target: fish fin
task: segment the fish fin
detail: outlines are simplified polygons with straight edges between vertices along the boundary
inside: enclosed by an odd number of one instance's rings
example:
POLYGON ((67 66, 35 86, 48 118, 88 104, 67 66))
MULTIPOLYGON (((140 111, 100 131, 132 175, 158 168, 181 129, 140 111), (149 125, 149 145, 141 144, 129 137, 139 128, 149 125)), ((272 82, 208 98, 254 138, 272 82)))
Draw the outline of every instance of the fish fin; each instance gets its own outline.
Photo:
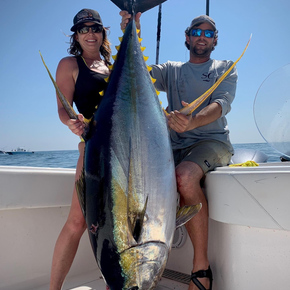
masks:
POLYGON ((121 10, 125 10, 129 12, 130 14, 140 12, 142 13, 162 3, 166 1, 167 0, 134 0, 136 1, 128 0, 111 0, 114 4, 118 6, 121 10))
POLYGON ((176 219, 176 228, 177 228, 185 224, 186 223, 199 212, 202 207, 202 204, 200 203, 198 204, 189 206, 189 205, 184 206, 180 208, 177 212, 176 219))
POLYGON ((84 217, 86 218, 86 204, 85 187, 86 187, 85 180, 85 172, 83 167, 80 177, 79 175, 79 179, 75 182, 75 185, 79 201, 84 217))
POLYGON ((245 48, 240 56, 230 67, 219 79, 216 83, 203 94, 198 98, 194 101, 185 107, 179 111, 185 115, 189 115, 199 107, 214 91, 225 78, 232 70, 242 57, 246 51, 248 47, 252 37, 252 35, 251 35, 245 48))
POLYGON ((56 90, 57 95, 59 99, 64 107, 67 113, 71 119, 77 119, 77 114, 74 110, 70 103, 67 100, 60 90, 54 79, 51 74, 47 66, 44 61, 43 57, 40 51, 39 52, 39 53, 41 57, 43 63, 46 69, 53 84, 56 90))
POLYGON ((166 110, 167 109, 162 108, 165 115, 166 116, 170 115, 169 114, 166 110))
MULTIPOLYGON (((59 88, 56 82, 52 76, 46 64, 40 51, 39 51, 42 61, 45 67, 54 86, 58 97, 68 115, 70 119, 78 119, 77 114, 71 105, 66 98, 62 93, 59 88)), ((89 123, 90 121, 86 119, 84 119, 85 127, 85 131, 82 137, 85 140, 87 140, 86 136, 88 135, 89 127, 89 123)))
POLYGON ((144 222, 144 219, 147 207, 148 200, 148 196, 147 196, 143 209, 141 212, 135 212, 128 215, 129 224, 132 235, 136 242, 138 242, 141 234, 144 222), (134 215, 133 216, 132 220, 129 219, 130 215, 134 215))

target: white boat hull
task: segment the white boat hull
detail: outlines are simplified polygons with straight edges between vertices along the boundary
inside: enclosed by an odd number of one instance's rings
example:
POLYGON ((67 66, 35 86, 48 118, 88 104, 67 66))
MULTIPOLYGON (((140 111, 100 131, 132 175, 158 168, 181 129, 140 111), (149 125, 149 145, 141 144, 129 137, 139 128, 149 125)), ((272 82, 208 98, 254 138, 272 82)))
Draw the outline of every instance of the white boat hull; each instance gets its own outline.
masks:
POLYGON ((290 199, 290 163, 263 163, 256 167, 223 167, 207 174, 205 186, 209 204, 210 227, 209 236, 209 254, 214 276, 214 290, 234 290, 256 289, 260 290, 283 289, 288 289, 290 284, 289 270, 290 266, 290 213, 289 209, 290 199))
MULTIPOLYGON (((290 278, 288 274, 290 267, 290 213, 289 208, 290 163, 269 164, 254 168, 219 168, 206 176, 205 187, 209 202, 210 227, 209 254, 214 277, 214 290, 277 289, 288 289, 290 278)), ((1 229, 0 250, 0 290, 41 290, 48 289, 51 263, 55 242, 68 215, 73 187, 75 170, 69 169, 62 169, 0 166, 0 182, 1 186, 0 205, 0 225, 1 229)), ((75 259, 63 289, 106 289, 97 267, 90 246, 87 235, 84 233, 75 259)), ((190 274, 193 254, 192 245, 183 227, 175 233, 174 247, 171 252, 167 266, 167 270, 190 274)), ((186 284, 163 278, 156 289, 188 289, 186 284)))

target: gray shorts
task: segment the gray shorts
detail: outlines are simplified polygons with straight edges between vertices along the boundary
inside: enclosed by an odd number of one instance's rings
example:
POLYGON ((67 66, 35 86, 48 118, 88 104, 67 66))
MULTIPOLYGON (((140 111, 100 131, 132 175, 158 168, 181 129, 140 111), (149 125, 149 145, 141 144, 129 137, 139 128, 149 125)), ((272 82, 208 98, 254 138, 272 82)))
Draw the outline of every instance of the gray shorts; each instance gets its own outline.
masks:
POLYGON ((176 166, 183 161, 190 161, 195 163, 199 165, 202 169, 204 173, 212 170, 216 167, 225 166, 229 164, 232 156, 232 154, 228 149, 226 145, 221 142, 214 140, 204 140, 197 143, 191 146, 186 148, 173 150, 174 161, 176 166))

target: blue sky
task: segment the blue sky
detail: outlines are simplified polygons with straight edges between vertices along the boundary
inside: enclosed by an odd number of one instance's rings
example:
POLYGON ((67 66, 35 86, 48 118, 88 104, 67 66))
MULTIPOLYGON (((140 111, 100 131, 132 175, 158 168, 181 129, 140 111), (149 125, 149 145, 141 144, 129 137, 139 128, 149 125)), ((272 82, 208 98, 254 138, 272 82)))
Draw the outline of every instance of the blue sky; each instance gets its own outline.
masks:
MULTIPOLYGON (((110 26, 110 39, 114 54, 121 35, 119 9, 109 0, 56 1, 22 0, 0 0, 0 37, 1 41, 0 52, 0 77, 1 85, 0 108, 0 149, 7 150, 20 146, 33 150, 64 150, 77 149, 78 139, 58 118, 54 89, 41 61, 38 50, 41 51, 48 66, 54 76, 59 59, 67 55, 69 37, 64 35, 70 34, 70 29, 74 15, 83 8, 91 8, 99 11, 105 26, 110 26)), ((232 105, 232 111, 227 115, 232 143, 247 143, 264 142, 255 125, 253 114, 253 105, 256 93, 264 79, 275 70, 289 63, 289 22, 290 0, 245 0, 241 1, 223 0, 210 0, 210 16, 214 18, 219 32, 218 46, 212 54, 212 58, 236 60, 243 50, 252 32, 253 35, 249 48, 237 66, 239 77, 236 97, 232 105)), ((168 0, 162 6, 162 26, 159 63, 169 60, 188 61, 190 55, 184 45, 184 31, 194 17, 205 13, 206 0, 168 0)), ((158 7, 142 14, 142 45, 146 47, 144 54, 149 57, 148 64, 154 63, 156 55, 156 34, 158 7)), ((165 95, 161 94, 161 101, 166 104, 165 95)))

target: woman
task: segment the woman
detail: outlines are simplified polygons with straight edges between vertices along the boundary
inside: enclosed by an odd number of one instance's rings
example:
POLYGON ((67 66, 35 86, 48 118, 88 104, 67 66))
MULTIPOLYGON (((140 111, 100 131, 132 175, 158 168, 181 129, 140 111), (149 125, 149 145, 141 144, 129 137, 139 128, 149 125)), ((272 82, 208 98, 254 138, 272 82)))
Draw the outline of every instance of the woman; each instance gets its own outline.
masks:
MULTIPOLYGON (((101 97, 99 93, 106 88, 106 83, 104 79, 109 76, 109 70, 111 51, 109 42, 107 38, 107 32, 103 25, 102 21, 98 12, 90 9, 83 9, 76 14, 73 20, 71 43, 70 47, 68 51, 72 56, 63 58, 59 63, 56 74, 56 81, 61 91, 71 104, 74 102, 79 112, 77 121, 70 119, 58 98, 57 99, 58 111, 60 120, 76 135, 81 136, 84 131, 84 118, 91 119, 96 106, 100 103, 101 97)), ((61 289, 62 285, 74 259, 78 246, 81 237, 86 228, 86 224, 78 199, 75 186, 74 188, 72 202, 68 218, 59 236, 55 246, 52 264, 50 286, 50 290, 61 289)), ((78 180, 83 166, 84 150, 84 142, 79 142, 79 157, 76 170, 75 180, 78 180)))

